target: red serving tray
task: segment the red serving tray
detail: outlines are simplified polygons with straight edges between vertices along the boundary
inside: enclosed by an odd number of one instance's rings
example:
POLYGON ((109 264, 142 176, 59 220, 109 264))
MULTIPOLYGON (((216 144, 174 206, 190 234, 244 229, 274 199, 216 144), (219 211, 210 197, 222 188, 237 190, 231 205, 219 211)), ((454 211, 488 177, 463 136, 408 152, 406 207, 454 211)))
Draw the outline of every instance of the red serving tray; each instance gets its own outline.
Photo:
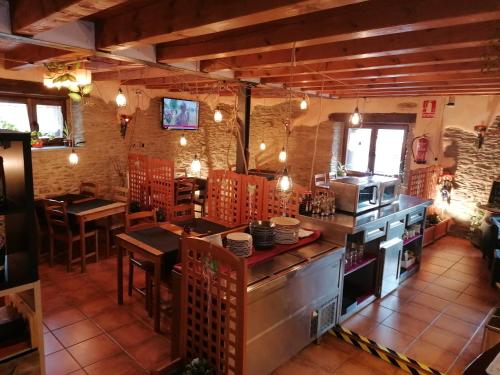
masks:
POLYGON ((276 244, 272 248, 264 250, 258 250, 254 249, 252 255, 247 258, 247 264, 250 268, 255 265, 266 261, 273 257, 278 255, 292 250, 303 246, 313 242, 319 239, 321 235, 321 231, 317 230, 313 230, 313 234, 309 236, 299 240, 297 243, 288 245, 276 244))
MULTIPOLYGON (((265 250, 255 250, 254 248, 252 255, 247 258, 246 259, 248 267, 251 267, 255 265, 266 261, 278 255, 292 250, 303 246, 313 242, 317 240, 321 237, 321 231, 317 230, 313 230, 313 234, 305 238, 301 239, 295 244, 285 245, 278 244, 269 249, 265 250)), ((174 266, 175 271, 181 272, 183 266, 179 263, 174 266)))

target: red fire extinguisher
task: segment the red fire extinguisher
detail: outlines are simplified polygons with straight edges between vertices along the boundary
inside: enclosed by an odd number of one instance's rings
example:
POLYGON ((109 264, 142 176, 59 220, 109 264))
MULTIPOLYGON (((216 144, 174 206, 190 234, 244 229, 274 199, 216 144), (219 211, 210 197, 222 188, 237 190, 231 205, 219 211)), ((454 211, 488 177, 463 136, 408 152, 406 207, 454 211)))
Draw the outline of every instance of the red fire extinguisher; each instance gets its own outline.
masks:
POLYGON ((430 142, 429 137, 428 139, 427 135, 422 135, 424 136, 417 137, 413 139, 412 146, 412 152, 415 163, 420 164, 424 164, 427 162, 426 157, 427 152, 429 148, 430 142), (416 142, 416 146, 415 148, 415 144, 416 142))

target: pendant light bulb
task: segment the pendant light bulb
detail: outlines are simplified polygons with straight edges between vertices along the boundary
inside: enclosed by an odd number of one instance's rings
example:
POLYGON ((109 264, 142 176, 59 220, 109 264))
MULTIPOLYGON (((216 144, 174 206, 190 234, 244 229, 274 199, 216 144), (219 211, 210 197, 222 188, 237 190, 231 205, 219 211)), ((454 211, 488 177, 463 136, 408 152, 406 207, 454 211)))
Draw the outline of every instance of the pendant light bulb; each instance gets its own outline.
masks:
POLYGON ((214 121, 218 123, 222 122, 223 118, 222 111, 221 113, 220 109, 216 108, 214 112, 214 121))
POLYGON ((69 156, 68 158, 69 164, 73 166, 78 164, 79 160, 79 158, 77 154, 73 148, 72 151, 69 156))
POLYGON ((287 153, 284 147, 283 147, 279 154, 279 161, 283 163, 286 162, 287 158, 287 153))
POLYGON ((180 138, 179 142, 181 146, 186 146, 187 144, 187 140, 184 134, 180 137, 180 138))
POLYGON ((122 107, 126 106, 127 102, 127 98, 126 97, 123 93, 121 88, 119 88, 118 93, 115 99, 116 103, 118 107, 122 107))
POLYGON ((288 192, 292 187, 292 180, 288 173, 286 166, 283 171, 283 173, 278 180, 277 187, 278 190, 282 192, 288 192))
POLYGON ((265 151, 267 146, 266 147, 266 142, 265 144, 264 140, 262 140, 259 146, 259 147, 261 151, 265 151))
POLYGON ((361 115, 357 106, 356 106, 355 110, 352 114, 350 120, 351 125, 356 126, 360 124, 361 122, 361 115))
POLYGON ((304 97, 300 103, 300 109, 302 110, 306 110, 308 107, 308 103, 305 97, 304 97))
POLYGON ((201 171, 201 163, 196 154, 195 154, 194 158, 191 164, 191 172, 194 174, 199 174, 201 171))

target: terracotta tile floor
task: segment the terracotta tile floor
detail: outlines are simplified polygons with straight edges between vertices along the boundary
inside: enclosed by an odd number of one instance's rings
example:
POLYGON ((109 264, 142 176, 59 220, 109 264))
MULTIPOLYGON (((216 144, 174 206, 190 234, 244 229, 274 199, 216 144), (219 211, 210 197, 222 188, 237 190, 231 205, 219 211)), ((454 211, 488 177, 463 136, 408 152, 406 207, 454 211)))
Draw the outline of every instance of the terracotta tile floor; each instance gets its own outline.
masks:
MULTIPOLYGON (((488 271, 479 251, 467 241, 449 236, 424 249, 421 271, 409 279, 396 291, 364 309, 343 324, 348 328, 377 342, 451 375, 460 374, 467 364, 480 353, 481 341, 483 333, 482 326, 490 309, 498 305, 500 301, 500 292, 490 287, 488 280, 488 271)), ((310 345, 276 371, 275 375, 334 374, 361 375, 365 374, 382 375, 406 374, 406 373, 334 337, 326 334, 319 345, 310 345)))
MULTIPOLYGON (((74 266, 74 272, 68 273, 63 265, 56 265, 51 268, 46 264, 42 264, 39 268, 42 290, 42 297, 47 375, 84 374, 95 375, 99 374, 128 375, 145 374, 170 362, 170 342, 168 336, 155 334, 152 328, 152 321, 144 310, 144 299, 136 293, 130 298, 125 294, 124 306, 118 306, 116 302, 116 258, 112 257, 96 263, 88 264, 88 273, 82 274, 74 266)), ((169 317, 162 317, 162 332, 169 332, 169 317)), ((140 286, 143 282, 142 272, 135 271, 135 284, 140 286)), ((162 289, 162 298, 168 298, 168 292, 162 289)), ((125 277, 129 267, 124 267, 125 277)))

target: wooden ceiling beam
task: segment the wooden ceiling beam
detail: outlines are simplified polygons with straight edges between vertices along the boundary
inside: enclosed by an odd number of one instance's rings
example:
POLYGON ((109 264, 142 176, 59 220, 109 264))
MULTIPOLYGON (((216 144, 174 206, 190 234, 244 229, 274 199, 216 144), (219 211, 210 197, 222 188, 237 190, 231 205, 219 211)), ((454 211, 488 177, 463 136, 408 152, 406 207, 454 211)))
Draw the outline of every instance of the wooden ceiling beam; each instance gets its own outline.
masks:
POLYGON ((235 71, 235 76, 242 79, 261 77, 267 77, 290 76, 291 71, 293 75, 310 74, 316 72, 343 72, 390 68, 415 67, 431 65, 480 61, 483 57, 485 52, 484 47, 473 47, 450 50, 405 54, 393 56, 385 56, 353 60, 344 60, 312 64, 307 64, 290 67, 280 67, 265 69, 261 69, 239 70, 235 71))
POLYGON ((35 1, 29 0, 14 0, 10 2, 10 9, 12 24, 12 31, 17 34, 33 35, 50 30, 62 25, 126 2, 128 0, 39 0, 35 1))
POLYGON ((262 83, 278 83, 301 82, 331 80, 337 79, 342 80, 360 78, 397 77, 415 76, 441 72, 446 73, 469 72, 480 72, 484 65, 484 61, 480 61, 471 62, 421 66, 398 68, 375 69, 334 73, 329 72, 323 73, 315 73, 298 75, 290 77, 272 77, 260 79, 262 83))
POLYGON ((245 1, 241 0, 214 0, 210 1, 190 0, 177 1, 173 0, 159 0, 146 4, 138 9, 99 21, 97 25, 96 45, 98 49, 113 50, 146 43, 154 44, 219 32, 275 20, 366 1, 367 0, 264 0, 245 1))
MULTIPOLYGON (((346 60, 356 60, 377 57, 392 56, 463 48, 480 47, 491 41, 496 40, 500 34, 500 22, 495 21, 464 25, 379 36, 299 48, 295 49, 295 59, 297 65, 346 60)), ((218 59, 206 60, 201 61, 201 70, 208 72, 227 69, 246 69, 255 67, 264 68, 285 67, 290 65, 292 49, 283 50, 218 59)))
MULTIPOLYGON (((447 96, 454 95, 452 96, 467 95, 498 95, 500 92, 500 88, 495 90, 478 90, 462 92, 452 91, 454 90, 446 91, 446 90, 439 92, 415 92, 411 91, 403 92, 388 92, 366 93, 361 96, 368 98, 371 97, 406 97, 429 96, 447 96)), ((338 98, 357 98, 358 96, 354 94, 341 95, 337 95, 333 93, 329 95, 340 97, 338 98)))
POLYGON ((39 64, 50 61, 62 61, 85 57, 84 54, 61 49, 52 48, 36 45, 25 44, 6 52, 4 55, 5 62, 3 66, 7 69, 19 69, 32 66, 35 64, 39 64))
POLYGON ((471 1, 467 0, 454 0, 451 7, 443 6, 442 0, 377 0, 343 7, 280 20, 219 33, 205 35, 157 45, 157 56, 159 61, 169 62, 221 58, 241 55, 271 52, 280 49, 301 48, 316 45, 394 34, 496 20, 500 19, 500 3, 496 0, 471 1))
POLYGON ((123 85, 163 85, 174 84, 181 85, 185 83, 189 83, 193 84, 197 82, 205 84, 205 83, 216 82, 216 80, 211 80, 200 78, 202 77, 186 74, 188 75, 179 75, 164 77, 150 78, 140 79, 122 80, 121 83, 123 85))
POLYGON ((480 81, 475 83, 458 83, 436 82, 419 82, 403 84, 366 85, 346 86, 341 85, 320 87, 316 86, 307 88, 307 87, 301 88, 305 91, 329 92, 339 90, 346 92, 351 92, 372 91, 403 90, 420 89, 422 88, 427 89, 438 88, 442 89, 457 88, 470 88, 472 89, 477 88, 500 87, 500 81, 480 81))
POLYGON ((144 79, 155 78, 173 76, 179 76, 179 72, 170 71, 165 69, 144 67, 137 68, 133 68, 129 69, 125 68, 118 68, 117 70, 102 72, 98 72, 93 74, 93 80, 96 81, 123 80, 121 81, 130 80, 144 79))
MULTIPOLYGON (((324 86, 347 86, 359 84, 363 85, 372 84, 396 84, 414 82, 431 82, 447 80, 450 81, 458 81, 470 79, 479 80, 481 79, 495 81, 500 79, 500 72, 483 73, 477 72, 462 72, 458 73, 431 73, 426 75, 402 77, 389 77, 367 78, 358 78, 346 79, 335 81, 325 81, 324 86)), ((285 87, 297 88, 310 87, 314 86, 321 87, 323 81, 310 81, 308 82, 297 82, 287 83, 285 87)))
POLYGON ((445 91, 462 92, 492 91, 496 91, 500 90, 500 83, 495 86, 483 87, 468 87, 464 88, 456 87, 441 87, 427 88, 423 87, 419 88, 409 89, 400 90, 392 88, 387 88, 383 90, 344 90, 340 89, 336 90, 330 90, 324 91, 325 93, 336 94, 353 94, 357 95, 361 97, 368 93, 374 93, 378 92, 383 93, 389 92, 393 93, 410 92, 441 92, 445 91))

